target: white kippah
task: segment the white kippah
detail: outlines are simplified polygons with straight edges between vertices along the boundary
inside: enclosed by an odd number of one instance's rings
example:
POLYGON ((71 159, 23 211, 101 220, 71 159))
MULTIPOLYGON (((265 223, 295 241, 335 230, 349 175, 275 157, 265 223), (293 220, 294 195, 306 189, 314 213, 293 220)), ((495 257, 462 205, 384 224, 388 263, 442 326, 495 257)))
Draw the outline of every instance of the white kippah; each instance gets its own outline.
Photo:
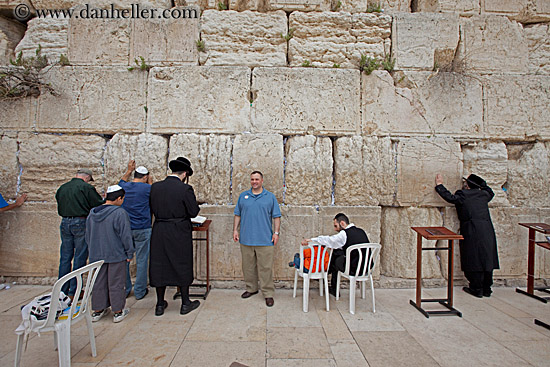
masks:
POLYGON ((149 172, 146 167, 142 166, 139 166, 135 171, 138 173, 145 175, 149 173, 149 172))
POLYGON ((121 189, 123 188, 118 185, 113 185, 108 187, 107 192, 108 193, 117 192, 115 191, 123 190, 121 189))

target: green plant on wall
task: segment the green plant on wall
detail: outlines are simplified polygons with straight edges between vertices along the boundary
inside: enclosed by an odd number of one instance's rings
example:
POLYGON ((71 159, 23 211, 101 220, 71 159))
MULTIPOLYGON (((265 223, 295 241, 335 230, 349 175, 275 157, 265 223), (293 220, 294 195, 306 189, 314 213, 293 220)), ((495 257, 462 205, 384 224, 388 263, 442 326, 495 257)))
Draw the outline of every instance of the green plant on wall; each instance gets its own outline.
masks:
POLYGON ((58 61, 48 67, 48 60, 46 55, 42 55, 42 49, 40 45, 35 52, 35 56, 29 57, 24 57, 20 51, 15 60, 10 59, 10 66, 0 67, 0 100, 14 99, 23 98, 29 96, 39 96, 44 89, 53 95, 57 95, 51 84, 44 82, 43 77, 52 67, 62 63, 58 61))
POLYGON ((393 71, 395 64, 395 59, 391 58, 391 57, 389 54, 385 56, 384 60, 382 60, 381 65, 383 69, 389 72, 393 71))
POLYGON ((375 70, 379 68, 380 64, 380 63, 377 58, 372 58, 365 55, 361 55, 360 63, 359 65, 359 69, 361 72, 365 72, 368 76, 369 75, 375 70))
POLYGON ((221 1, 217 3, 217 6, 218 10, 223 11, 223 10, 227 10, 228 9, 227 5, 223 2, 221 2, 221 1))
POLYGON ((342 5, 342 4, 341 0, 336 1, 338 2, 333 2, 332 4, 332 8, 331 10, 335 12, 339 11, 341 9, 342 5))
POLYGON ((197 50, 200 52, 204 52, 205 50, 205 42, 202 40, 197 40, 196 43, 197 50))
POLYGON ((310 61, 311 60, 304 60, 301 65, 303 67, 312 67, 312 65, 310 61))
POLYGON ((137 69, 141 70, 142 71, 149 71, 151 68, 152 67, 148 64, 146 62, 144 58, 145 57, 139 56, 139 61, 136 57, 134 60, 136 67, 133 66, 128 68, 129 71, 133 71, 137 69))
POLYGON ((383 11, 381 6, 380 3, 373 2, 369 2, 367 6, 367 12, 370 13, 375 13, 373 12, 379 13, 383 11))
POLYGON ((288 42, 289 40, 293 38, 294 34, 294 28, 289 28, 289 30, 287 34, 286 35, 282 34, 281 35, 282 38, 288 42))

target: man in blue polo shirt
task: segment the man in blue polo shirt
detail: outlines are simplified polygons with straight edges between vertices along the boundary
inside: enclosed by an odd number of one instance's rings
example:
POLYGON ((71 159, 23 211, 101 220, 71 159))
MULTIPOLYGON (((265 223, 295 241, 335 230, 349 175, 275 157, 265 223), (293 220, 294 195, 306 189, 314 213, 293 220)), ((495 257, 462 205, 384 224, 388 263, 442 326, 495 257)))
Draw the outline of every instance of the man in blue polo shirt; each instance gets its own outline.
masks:
MULTIPOLYGON (((127 170, 118 184, 125 190, 125 199, 122 206, 129 215, 133 241, 136 253, 136 264, 137 268, 136 279, 134 287, 134 294, 137 300, 144 298, 148 293, 147 283, 148 279, 148 268, 150 247, 151 229, 151 212, 149 203, 152 179, 147 168, 141 166, 136 169, 136 165, 134 160, 130 160, 127 170), (133 171, 134 173, 134 178, 130 183, 129 180, 133 171)), ((126 297, 130 294, 132 287, 128 261, 127 266, 126 297)))
POLYGON ((11 210, 21 206, 27 199, 27 194, 24 194, 18 197, 14 203, 10 204, 9 205, 2 196, 0 193, 0 212, 11 210))
POLYGON ((272 272, 274 248, 279 239, 280 220, 281 214, 275 195, 263 188, 263 174, 257 170, 251 173, 251 189, 241 193, 234 211, 234 229, 233 238, 235 242, 240 242, 242 258, 242 266, 246 290, 240 297, 247 298, 258 293, 258 281, 267 306, 271 307, 274 303, 273 297, 274 293, 273 272, 272 272))

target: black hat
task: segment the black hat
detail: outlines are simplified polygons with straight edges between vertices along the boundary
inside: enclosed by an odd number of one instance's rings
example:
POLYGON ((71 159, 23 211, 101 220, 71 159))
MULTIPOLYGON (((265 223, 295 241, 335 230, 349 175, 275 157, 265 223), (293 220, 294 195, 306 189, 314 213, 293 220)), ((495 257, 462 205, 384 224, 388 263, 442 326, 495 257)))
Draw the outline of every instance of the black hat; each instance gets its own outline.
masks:
POLYGON ((188 172, 188 176, 192 176, 193 174, 193 169, 191 168, 191 164, 189 160, 187 158, 181 157, 176 158, 176 159, 169 162, 169 167, 172 171, 173 172, 181 172, 185 171, 188 172))
POLYGON ((469 178, 464 178, 462 179, 466 180, 471 188, 480 188, 486 185, 486 182, 480 177, 474 174, 471 174, 467 177, 469 178))

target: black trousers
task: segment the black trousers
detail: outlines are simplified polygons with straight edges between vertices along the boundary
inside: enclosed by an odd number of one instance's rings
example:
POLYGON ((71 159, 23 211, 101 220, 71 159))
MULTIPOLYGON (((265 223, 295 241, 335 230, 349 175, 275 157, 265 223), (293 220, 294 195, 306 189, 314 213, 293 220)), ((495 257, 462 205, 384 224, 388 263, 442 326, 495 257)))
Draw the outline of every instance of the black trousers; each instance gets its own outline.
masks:
POLYGON ((340 250, 334 250, 329 267, 329 273, 331 276, 330 288, 336 289, 337 279, 337 275, 338 271, 344 272, 345 268, 346 259, 344 251, 340 250))
POLYGON ((491 287, 493 283, 493 271, 465 271, 464 273, 466 277, 469 282, 469 286, 471 290, 478 291, 484 291, 486 292, 491 291, 491 287))

